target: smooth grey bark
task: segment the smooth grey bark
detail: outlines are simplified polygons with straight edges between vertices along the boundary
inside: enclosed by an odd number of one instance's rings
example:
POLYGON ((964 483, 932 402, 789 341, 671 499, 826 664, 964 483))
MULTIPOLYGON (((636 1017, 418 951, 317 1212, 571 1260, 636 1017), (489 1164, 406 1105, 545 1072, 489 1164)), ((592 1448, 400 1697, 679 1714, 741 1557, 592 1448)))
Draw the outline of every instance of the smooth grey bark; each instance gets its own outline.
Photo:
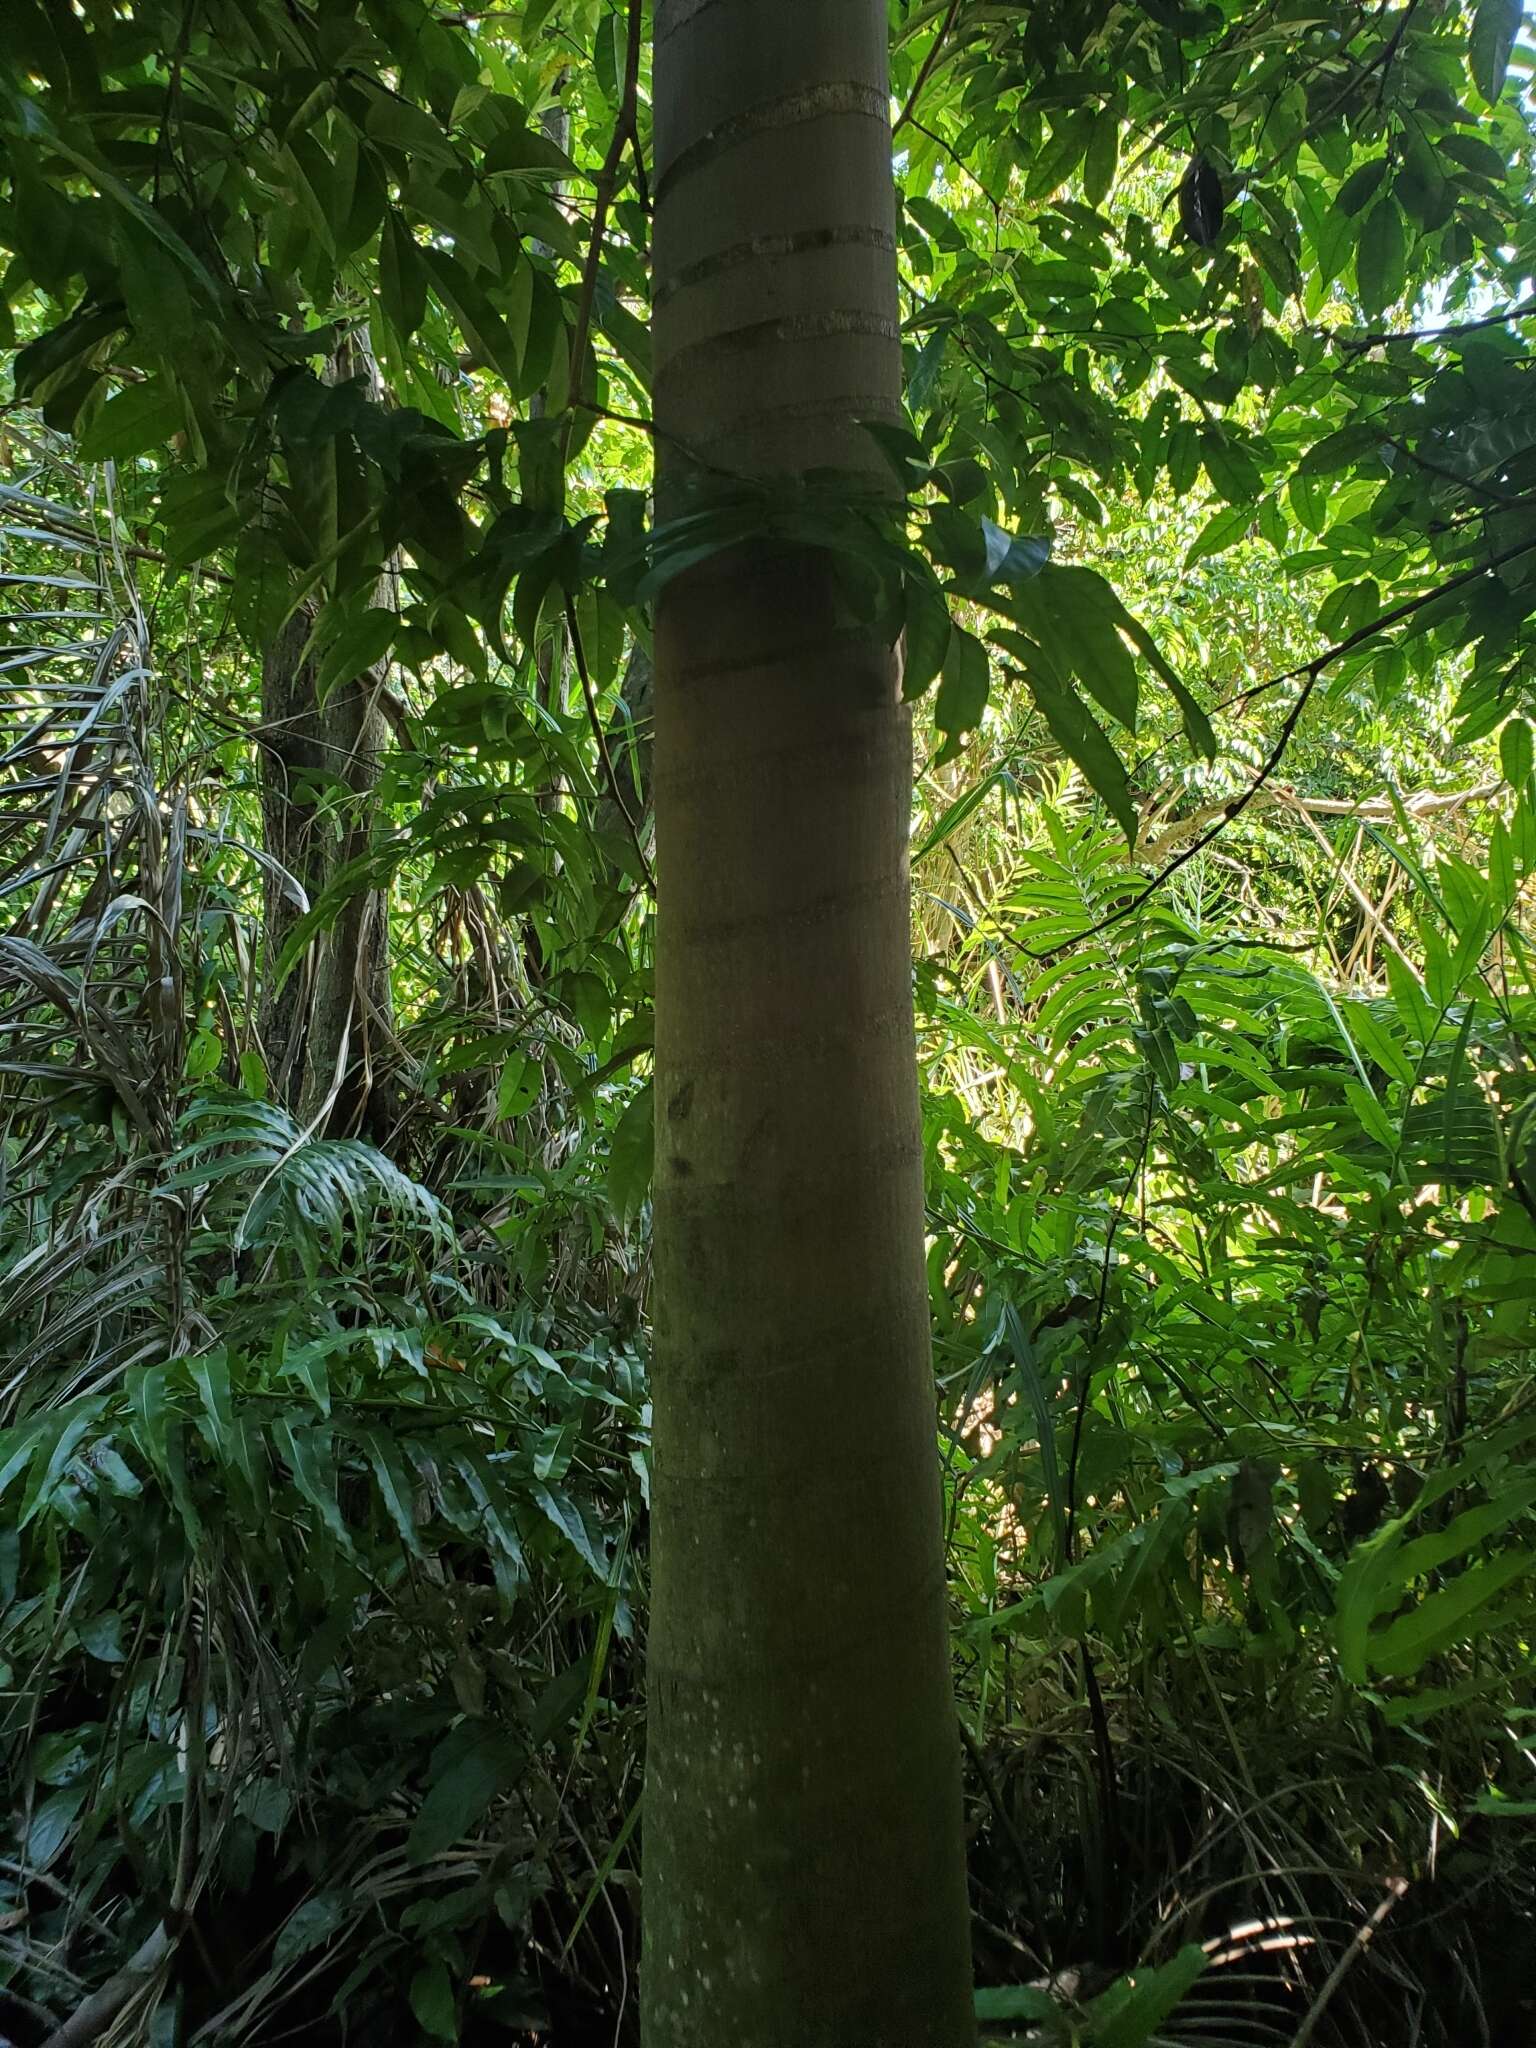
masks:
MULTIPOLYGON (((657 976, 654 1440, 648 1754, 644 1815, 643 2034, 655 2048, 955 2048, 974 2041, 955 1710, 951 1693, 927 1294, 909 925, 910 732, 895 653, 873 629, 851 625, 824 555, 764 545, 714 559, 662 593, 656 627, 657 976)), ((830 465, 878 478, 878 456, 855 421, 898 414, 900 371, 884 0, 658 0, 655 33, 655 393, 662 514, 678 503, 691 449, 718 470, 793 478, 830 465)))

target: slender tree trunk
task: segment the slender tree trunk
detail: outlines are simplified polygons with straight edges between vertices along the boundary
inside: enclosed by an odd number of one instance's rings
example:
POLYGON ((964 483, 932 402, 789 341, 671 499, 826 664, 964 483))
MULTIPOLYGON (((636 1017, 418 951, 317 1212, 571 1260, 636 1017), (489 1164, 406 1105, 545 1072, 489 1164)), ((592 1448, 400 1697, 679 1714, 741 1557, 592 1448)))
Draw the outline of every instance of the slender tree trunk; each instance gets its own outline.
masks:
MULTIPOLYGON (((280 872, 267 872, 265 895, 266 996, 261 1032, 276 1095, 307 1124, 331 1102, 325 1125, 345 1132, 383 1123, 371 1098, 378 1041, 390 1018, 386 901, 376 889, 355 892, 281 988, 275 986, 275 966, 300 913, 291 888, 296 881, 312 905, 344 865, 367 848, 370 801, 378 782, 387 729, 379 704, 380 677, 370 672, 320 698, 316 662, 303 656, 314 612, 306 605, 262 649, 262 804, 265 847, 280 872)), ((365 336, 348 336, 326 363, 327 382, 365 375, 377 396, 383 386, 365 336)), ((310 494, 335 500, 337 479, 308 477, 310 494)), ((334 447, 308 459, 312 470, 335 463, 334 447)), ((393 576, 385 574, 377 602, 394 603, 393 576)))
MULTIPOLYGON (((695 569, 664 593, 657 622, 655 799, 661 906, 657 957, 656 1364, 643 1996, 646 2048, 953 2048, 973 2040, 956 1724, 949 1677, 911 994, 908 877, 910 738, 895 653, 870 629, 850 626, 823 555, 761 546, 695 569)), ((658 0, 656 19, 656 415, 666 448, 685 444, 720 469, 795 477, 824 466, 877 473, 857 418, 896 415, 900 385, 884 0, 658 0)), ((682 463, 673 456, 661 479, 662 513, 677 502, 682 463)))
POLYGON ((267 875, 265 921, 269 995, 261 1027, 276 1094, 307 1122, 336 1091, 327 1126, 339 1130, 355 1129, 365 1120, 377 1028, 390 1015, 385 900, 377 890, 357 890, 281 988, 274 988, 276 963, 299 914, 286 878, 297 881, 312 904, 339 870, 368 844, 367 802, 377 783, 385 733, 376 702, 377 678, 367 674, 319 701, 314 662, 299 659, 312 622, 306 611, 287 623, 262 652, 263 717, 262 780, 265 847, 284 875, 267 875))

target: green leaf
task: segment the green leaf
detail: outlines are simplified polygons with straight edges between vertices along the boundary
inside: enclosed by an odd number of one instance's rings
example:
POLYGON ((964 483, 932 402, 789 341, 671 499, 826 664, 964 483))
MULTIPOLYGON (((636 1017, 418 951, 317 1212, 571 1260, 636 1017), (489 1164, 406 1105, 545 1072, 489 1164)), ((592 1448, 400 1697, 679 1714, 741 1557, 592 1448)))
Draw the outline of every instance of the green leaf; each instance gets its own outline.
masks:
POLYGON ((1396 199, 1389 195, 1379 200, 1365 220, 1356 254, 1356 276, 1361 303, 1368 314, 1377 315, 1399 302, 1405 289, 1407 248, 1403 216, 1396 199))
POLYGON ((956 254, 966 248, 965 238, 951 214, 930 199, 920 194, 905 194, 902 199, 905 209, 937 247, 956 254))
POLYGON ((1513 1798, 1503 1794, 1496 1788, 1488 1788, 1472 1801, 1472 1811, 1493 1818, 1525 1819, 1536 1818, 1536 1799, 1525 1799, 1513 1798))
POLYGON ((234 1437, 234 1420, 229 1362, 226 1353, 221 1348, 199 1355, 190 1361, 189 1369, 210 1425, 212 1442, 219 1454, 227 1456, 234 1437))
POLYGON ((1205 1969, 1209 1959, 1200 1945, 1188 1944, 1166 1965, 1133 1972, 1092 2003, 1092 2038, 1095 2048, 1142 2048, 1174 2011, 1205 1969))
POLYGON ((918 436, 908 424, 887 419, 861 419, 857 424, 874 441, 889 465, 904 494, 911 495, 931 476, 932 466, 927 452, 918 436))
POLYGON ((1061 2008, 1046 1990, 1030 1985, 977 1988, 974 1994, 974 2011, 977 2019, 983 2021, 1012 2020, 1052 2020, 1060 2014, 1061 2008))
POLYGON ((1013 536, 984 516, 981 525, 986 552, 986 582, 990 585, 1001 583, 1014 587, 1037 576, 1046 566, 1051 557, 1052 543, 1049 537, 1013 536))
POLYGON ((316 690, 321 703, 335 690, 373 669, 382 661, 392 644, 400 624, 397 613, 381 607, 367 607, 348 622, 343 630, 327 649, 317 675, 316 690))
POLYGON ((957 627, 952 636, 935 705, 935 724, 952 744, 962 733, 979 726, 987 703, 990 681, 989 663, 986 649, 971 633, 957 627))
POLYGON ((1084 193, 1090 205, 1099 207, 1112 190, 1118 168, 1122 111, 1118 101, 1112 101, 1096 114, 1085 154, 1083 171, 1084 193))
POLYGON ((379 264, 380 298, 387 320, 402 340, 407 339, 419 328, 425 316, 428 285, 427 271, 420 249, 401 215, 392 207, 386 213, 381 234, 379 264))
POLYGON ((76 1624, 76 1635, 81 1645, 92 1657, 110 1664, 126 1663, 127 1653, 123 1639, 123 1616, 114 1610, 93 1616, 76 1624))
POLYGON ((1354 170, 1339 189, 1333 204, 1338 212, 1348 217, 1353 217, 1361 213, 1380 187, 1388 169, 1388 158, 1382 156, 1367 161, 1354 170))
POLYGON ((903 646, 903 696, 911 700, 922 694, 943 668, 953 631, 947 600, 931 570, 923 563, 922 573, 909 575, 905 580, 905 622, 903 646))
POLYGON ((412 1483, 393 1436, 372 1424, 357 1425, 357 1433, 371 1464, 385 1507, 405 1549, 413 1555, 422 1555, 422 1546, 412 1509, 412 1483))
POLYGON ((180 393, 163 373, 126 388, 111 398, 81 434, 79 445, 80 458, 87 462, 124 459, 165 446, 185 423, 180 393))
POLYGON ((1006 601, 994 600, 994 606, 1022 627, 1039 646, 1061 681, 1073 675, 1118 723, 1135 730, 1139 688, 1134 656, 1119 630, 1129 616, 1104 578, 1088 568, 1052 566, 1006 601))
POLYGON ((1505 778, 1516 789, 1524 788, 1532 773, 1533 763, 1533 733, 1531 724, 1524 717, 1516 716, 1509 719, 1501 729, 1499 737, 1500 759, 1505 778))
POLYGON ((1303 469, 1297 469, 1287 483, 1287 494, 1292 510, 1300 524, 1314 536, 1322 535, 1327 523, 1328 509, 1327 496, 1315 478, 1303 469))
POLYGON ((353 1546, 339 1507, 333 1435, 328 1427, 307 1425, 300 1416, 279 1416, 274 1430, 289 1464, 296 1488, 317 1511, 325 1527, 343 1550, 350 1553, 353 1546))
MULTIPOLYGON (((1341 202, 1316 179, 1299 174, 1296 180, 1298 211, 1315 260, 1307 280, 1309 293, 1321 293, 1341 274, 1349 259, 1355 239, 1348 214, 1342 210, 1341 202)), ((1373 176, 1368 182, 1372 191, 1379 180, 1373 176)))
POLYGON ((1511 57, 1523 16, 1521 0, 1478 0, 1473 16, 1469 47, 1469 61, 1472 78, 1484 100, 1492 106, 1503 94, 1511 57))
POLYGON ((493 1801, 516 1780, 524 1758, 510 1738, 484 1720, 470 1719, 461 1724, 438 1744, 429 1767, 430 1786, 406 1842, 407 1858, 420 1864, 451 1849, 484 1820, 493 1801))
POLYGON ((1441 136, 1438 145, 1440 154, 1467 169, 1501 184, 1509 177, 1510 163, 1500 151, 1482 138, 1456 131, 1441 136))
POLYGON ((0 1432, 0 1496, 29 1464, 40 1440, 47 1434, 51 1438, 51 1421, 46 1412, 0 1432))
POLYGON ((1202 460, 1212 483, 1229 505, 1251 509, 1253 502, 1263 491, 1263 479, 1256 460, 1247 448, 1227 434, 1220 432, 1208 432, 1201 438, 1202 460))
POLYGON ((59 1853, 70 1836, 73 1824, 85 1803, 87 1787, 75 1785, 57 1791, 35 1808, 26 1831, 23 1853, 28 1864, 38 1871, 45 1870, 59 1853))
POLYGON ((398 153, 408 165, 419 161, 453 169, 457 164, 457 153, 438 122, 423 109, 380 84, 370 80, 364 126, 371 139, 398 153))
POLYGON ((593 47, 594 69, 599 89, 610 106, 617 109, 621 101, 625 66, 626 18, 622 10, 605 18, 599 27, 593 47))
POLYGON ((654 1153, 654 1098, 652 1085, 648 1082, 627 1106, 610 1140, 607 1183, 609 1200, 623 1228, 627 1228, 640 1212, 650 1188, 654 1153))
POLYGON ((531 1489, 531 1498, 550 1522, 573 1546, 596 1576, 606 1583, 608 1576, 608 1564, 601 1551, 600 1542, 589 1529, 578 1507, 565 1492, 536 1482, 531 1489))
POLYGON ((94 1396, 70 1404, 51 1414, 40 1437, 38 1450, 16 1522, 17 1528, 25 1528, 39 1511, 47 1506, 76 1449, 106 1404, 104 1396, 94 1396))
POLYGON ((1536 1549, 1517 1547, 1502 1553, 1498 1558, 1471 1566, 1445 1587, 1375 1636, 1370 1644, 1370 1663, 1387 1678, 1413 1675, 1433 1656, 1476 1639, 1486 1629, 1477 1622, 1501 1590, 1536 1568, 1536 1549))
POLYGON ((327 1891, 306 1900, 289 1916, 278 1934, 273 1951, 273 1961, 277 1968, 284 1969, 327 1942, 337 1933, 350 1917, 351 1903, 345 1892, 327 1891))
POLYGON ((992 636, 1020 659, 1029 689, 1056 741, 1080 769, 1132 842, 1137 832, 1137 817, 1124 764, 1105 734, 1074 693, 1059 681, 1043 651, 1020 634, 999 630, 992 636))
POLYGON ((515 391, 520 385, 521 360, 514 340, 501 314, 492 306, 479 282, 472 276, 467 266, 444 248, 432 247, 418 251, 430 275, 433 290, 449 309, 473 352, 515 391))
POLYGON ((1435 150, 1422 133, 1409 134, 1404 146, 1402 167, 1393 187, 1405 211, 1425 229, 1432 230, 1443 227, 1455 211, 1455 195, 1435 150))
POLYGON ((994 769, 946 809, 920 845, 915 848, 911 856, 914 862, 922 859, 945 841, 981 804, 994 787, 1011 786, 1011 779, 1004 769, 994 769))
POLYGON ((522 122, 513 122, 487 147, 482 160, 482 174, 488 177, 510 174, 538 173, 556 179, 574 178, 580 175, 570 157, 546 135, 522 122))
POLYGON ((1244 504, 1230 504, 1211 517, 1186 553, 1185 568, 1190 567, 1201 559, 1223 552, 1244 538, 1253 521, 1252 507, 1244 504))
POLYGON ((1191 422, 1183 421, 1174 427, 1169 438, 1167 454, 1167 465, 1170 484, 1175 495, 1182 497, 1192 486, 1201 464, 1201 450, 1199 429, 1191 422))
MULTIPOLYGON (((1381 428, 1362 421, 1329 433, 1307 450, 1298 467, 1298 474, 1306 478, 1335 474, 1353 465, 1367 456, 1377 454, 1382 444, 1381 428)), ((1321 531, 1321 527, 1313 527, 1312 531, 1321 531)))
POLYGON ((417 1971, 412 1979, 409 1996, 412 2013, 424 2031, 435 2039, 454 2041, 458 2039, 457 2009, 451 1981, 446 1967, 442 1961, 434 1959, 417 1971))

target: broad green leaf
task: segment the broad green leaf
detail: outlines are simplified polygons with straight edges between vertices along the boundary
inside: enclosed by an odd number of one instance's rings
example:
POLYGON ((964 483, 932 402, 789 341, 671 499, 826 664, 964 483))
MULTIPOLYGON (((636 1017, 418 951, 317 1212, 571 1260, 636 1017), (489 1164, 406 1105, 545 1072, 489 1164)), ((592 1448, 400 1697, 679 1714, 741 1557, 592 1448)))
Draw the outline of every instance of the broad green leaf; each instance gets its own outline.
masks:
POLYGON ((128 1657, 124 1641, 124 1616, 116 1610, 97 1614, 76 1623, 75 1632, 80 1644, 92 1657, 109 1664, 123 1664, 128 1657))
POLYGON ((382 607, 367 607, 350 619, 327 647, 319 666, 316 684, 317 695, 322 703, 334 691, 373 670, 382 662, 394 641, 400 622, 397 613, 382 607))
POLYGON ((951 743, 961 734, 979 726, 988 700, 990 673, 986 649, 971 633, 957 627, 952 635, 935 704, 935 724, 951 743))
POLYGON ((1058 2016, 1061 2009, 1047 1991, 1032 1985, 1014 1985, 977 1989, 974 1994, 974 2009, 977 2019, 983 2021, 1012 2020, 1052 2020, 1058 2016))
POLYGON ((1138 702, 1138 683, 1134 655, 1119 631, 1127 615, 1108 583, 1091 569, 1050 565, 1031 583, 1015 591, 1007 601, 993 599, 995 607, 1017 623, 1036 642, 1059 677, 1073 676, 1122 726, 1135 730, 1138 702))
POLYGON ((1189 490, 1195 479, 1201 463, 1201 446, 1199 430, 1192 422, 1183 421, 1173 429, 1168 443, 1167 464, 1170 485, 1175 495, 1181 497, 1189 490))
POLYGON ((1128 840, 1135 841, 1137 816, 1124 764, 1105 734, 1074 693, 1057 680, 1052 666, 1040 649, 1021 635, 999 630, 992 636, 1020 660, 1030 692, 1058 744, 1080 769, 1125 831, 1128 840))
POLYGON ((325 1891, 305 1900, 285 1921, 277 1937, 273 1952, 273 1962, 278 1969, 285 1969, 328 1942, 338 1933, 352 1915, 352 1903, 347 1894, 337 1891, 325 1891))
POLYGON ((1502 728, 1499 737, 1500 759, 1506 780, 1516 789, 1523 788, 1531 777, 1536 751, 1533 747, 1533 730, 1528 720, 1520 715, 1508 720, 1502 728))
POLYGON ((412 1506, 413 1486, 403 1459, 392 1435, 372 1424, 354 1425, 371 1464, 386 1509, 406 1551, 421 1556, 423 1548, 412 1506))
POLYGON ((1440 1591, 1430 1595, 1415 1608, 1373 1637, 1368 1654, 1375 1670, 1388 1677, 1411 1675, 1433 1656, 1462 1643, 1476 1640, 1482 1631, 1479 1619, 1503 1589, 1536 1568, 1536 1549, 1520 1546, 1504 1552, 1496 1559, 1471 1566, 1440 1591))
POLYGON ((1092 2003, 1092 2038, 1096 2048, 1144 2048, 1176 2009, 1207 1966, 1209 1959, 1202 1947, 1190 1943, 1166 1964, 1133 1972, 1092 2003))
POLYGON ((1469 59, 1472 78, 1484 100, 1492 106, 1503 94, 1511 57, 1523 18, 1521 0, 1475 0, 1469 48, 1469 59))
POLYGON ((1389 160, 1383 155, 1362 163, 1345 180, 1332 202, 1338 212, 1348 217, 1359 215, 1379 190, 1389 167, 1389 160))
POLYGON ((446 1852, 484 1822, 495 1799, 515 1782, 524 1760, 512 1738, 483 1720, 466 1720, 439 1743, 431 1759, 429 1788, 406 1842, 407 1856, 411 1862, 422 1863, 446 1852))
POLYGON ((1051 557, 1052 543, 1048 537, 1012 536, 988 518, 983 518, 981 524, 986 553, 986 580, 988 584, 1004 583, 1013 587, 1036 576, 1045 568, 1051 557))
POLYGON ((650 1189, 654 1149, 654 1091, 648 1081, 626 1107, 610 1139, 607 1183, 609 1200, 622 1227, 627 1227, 640 1213, 650 1189))
POLYGON ((1213 484, 1230 506, 1243 508, 1251 514, 1253 503, 1263 489, 1262 475, 1252 454, 1238 441, 1228 434, 1211 432, 1203 436, 1201 446, 1203 463, 1213 484))
POLYGON ((608 1564, 602 1553, 601 1541, 588 1527, 577 1505, 566 1492, 536 1482, 531 1489, 531 1498, 550 1522, 572 1545, 597 1577, 606 1583, 608 1576, 608 1564))
POLYGON ((1364 220, 1356 253, 1356 275, 1361 302, 1367 314, 1381 314, 1400 300, 1405 289, 1407 250, 1406 233, 1402 213, 1396 199, 1389 195, 1378 200, 1364 220))
POLYGON ((1090 205, 1099 206, 1113 189, 1119 160, 1122 111, 1118 102, 1112 99, 1095 116, 1084 158, 1083 178, 1085 195, 1090 205))
POLYGON ((87 461, 121 460, 163 447, 184 423, 182 398, 163 372, 137 384, 128 385, 108 401, 79 438, 80 459, 87 461))
POLYGON ((386 212, 380 240, 380 298, 386 318, 403 341, 410 338, 422 324, 426 309, 428 283, 426 266, 419 248, 402 216, 392 207, 386 212))
POLYGON ((1510 167, 1506 158, 1491 144, 1479 136, 1454 131, 1440 136, 1438 143, 1440 154, 1467 169, 1502 184, 1508 176, 1510 167))
POLYGON ((454 2041, 458 2038, 457 2010, 451 1980, 444 1962, 434 1959, 418 1970, 411 1981, 410 1992, 411 2011, 423 2030, 434 2039, 454 2041))
POLYGON ((1223 552, 1244 538, 1253 522, 1252 506, 1243 504, 1231 504, 1212 515, 1185 555, 1185 567, 1190 567, 1200 560, 1223 552))
POLYGON ((1455 211, 1456 197, 1436 152, 1422 132, 1411 132, 1404 145, 1403 164, 1394 185, 1394 191, 1406 213, 1426 229, 1433 230, 1444 226, 1455 211))

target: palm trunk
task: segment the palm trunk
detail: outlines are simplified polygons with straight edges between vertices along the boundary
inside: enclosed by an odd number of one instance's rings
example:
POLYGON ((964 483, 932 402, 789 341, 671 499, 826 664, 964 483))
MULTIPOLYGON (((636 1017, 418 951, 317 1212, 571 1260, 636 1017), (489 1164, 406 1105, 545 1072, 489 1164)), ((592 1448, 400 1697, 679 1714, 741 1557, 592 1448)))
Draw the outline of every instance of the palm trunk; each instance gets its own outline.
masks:
MULTIPOLYGON (((645 1868, 644 2033, 655 2048, 954 2048, 973 2039, 956 1728, 948 1662, 911 992, 908 876, 910 737, 895 655, 875 631, 848 628, 825 556, 763 546, 720 558, 669 587, 657 617, 655 796, 658 858, 655 1443, 645 1868)), ((656 28, 656 413, 663 447, 699 450, 716 468, 793 477, 826 465, 875 472, 857 417, 896 415, 900 390, 884 0, 658 0, 656 28)), ((659 487, 675 503, 681 462, 673 455, 659 487)))

